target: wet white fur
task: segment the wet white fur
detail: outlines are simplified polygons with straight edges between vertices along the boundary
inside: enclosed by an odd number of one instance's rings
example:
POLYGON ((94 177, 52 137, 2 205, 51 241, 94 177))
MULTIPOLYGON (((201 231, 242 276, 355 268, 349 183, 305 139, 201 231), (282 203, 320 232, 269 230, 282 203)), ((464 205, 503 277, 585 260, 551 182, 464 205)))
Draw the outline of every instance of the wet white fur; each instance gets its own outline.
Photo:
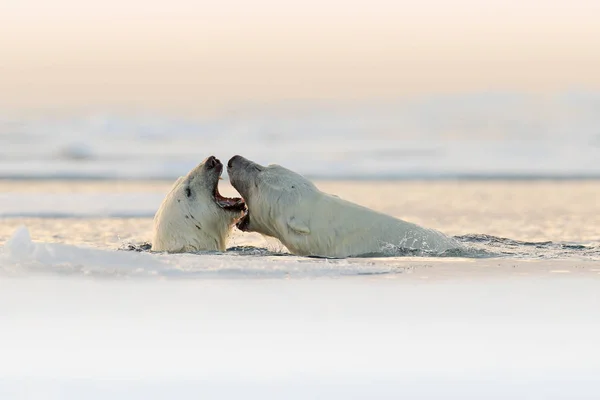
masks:
POLYGON ((462 246, 458 242, 435 230, 425 228, 381 213, 322 192, 311 182, 297 173, 277 165, 270 165, 259 172, 253 168, 245 168, 245 172, 235 173, 238 181, 249 180, 248 184, 242 181, 246 194, 239 188, 240 193, 244 196, 250 212, 248 231, 254 231, 277 238, 294 254, 331 257, 344 257, 374 253, 380 253, 393 246, 438 252, 462 246))
POLYGON ((233 212, 222 209, 214 201, 212 196, 213 182, 217 177, 207 175, 218 173, 214 170, 206 171, 203 163, 190 172, 187 176, 178 178, 163 201, 154 218, 154 226, 152 244, 152 251, 187 252, 206 250, 225 251, 226 243, 234 221, 241 216, 241 212, 233 212), (192 193, 192 197, 187 197, 185 190, 188 185, 192 193))

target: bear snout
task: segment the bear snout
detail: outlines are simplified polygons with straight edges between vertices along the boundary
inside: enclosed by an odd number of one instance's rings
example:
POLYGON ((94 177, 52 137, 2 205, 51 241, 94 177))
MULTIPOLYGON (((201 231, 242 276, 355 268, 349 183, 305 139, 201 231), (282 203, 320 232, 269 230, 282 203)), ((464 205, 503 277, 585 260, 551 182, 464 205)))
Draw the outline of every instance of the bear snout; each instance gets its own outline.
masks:
POLYGON ((205 164, 208 169, 212 169, 219 165, 220 163, 220 161, 213 156, 210 156, 206 161, 206 163, 205 164))
POLYGON ((233 164, 239 159, 243 157, 239 155, 235 155, 229 159, 228 164, 227 163, 228 168, 232 168, 233 164))

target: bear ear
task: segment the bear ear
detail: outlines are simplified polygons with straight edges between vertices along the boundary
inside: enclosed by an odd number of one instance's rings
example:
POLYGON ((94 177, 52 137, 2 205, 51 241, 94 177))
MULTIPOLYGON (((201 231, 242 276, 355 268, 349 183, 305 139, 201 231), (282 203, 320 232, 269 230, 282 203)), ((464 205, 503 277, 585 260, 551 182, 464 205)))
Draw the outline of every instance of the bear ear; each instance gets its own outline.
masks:
POLYGON ((288 227, 293 231, 299 234, 307 235, 310 234, 310 230, 307 224, 303 221, 294 217, 291 217, 288 221, 288 227))

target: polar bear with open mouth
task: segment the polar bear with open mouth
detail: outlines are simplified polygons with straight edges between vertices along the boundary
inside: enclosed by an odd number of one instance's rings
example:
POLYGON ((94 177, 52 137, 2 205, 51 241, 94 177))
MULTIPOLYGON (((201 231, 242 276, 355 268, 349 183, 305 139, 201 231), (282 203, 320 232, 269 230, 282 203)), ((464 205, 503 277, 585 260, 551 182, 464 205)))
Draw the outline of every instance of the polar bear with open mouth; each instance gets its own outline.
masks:
POLYGON ((218 182, 223 170, 223 164, 212 155, 183 177, 178 178, 165 198, 154 217, 154 227, 152 245, 152 251, 185 252, 208 250, 225 251, 227 238, 236 220, 239 220, 246 208, 244 201, 240 198, 228 198, 221 196, 218 190, 218 182))
POLYGON ((449 249, 458 249, 462 247, 458 242, 435 230, 429 229, 380 213, 320 191, 314 184, 302 176, 279 165, 262 166, 239 155, 231 158, 228 163, 228 172, 231 184, 243 197, 249 210, 236 225, 241 231, 256 232, 279 239, 293 254, 307 256, 336 257, 346 257, 382 253, 387 246, 436 252, 442 252, 449 249))

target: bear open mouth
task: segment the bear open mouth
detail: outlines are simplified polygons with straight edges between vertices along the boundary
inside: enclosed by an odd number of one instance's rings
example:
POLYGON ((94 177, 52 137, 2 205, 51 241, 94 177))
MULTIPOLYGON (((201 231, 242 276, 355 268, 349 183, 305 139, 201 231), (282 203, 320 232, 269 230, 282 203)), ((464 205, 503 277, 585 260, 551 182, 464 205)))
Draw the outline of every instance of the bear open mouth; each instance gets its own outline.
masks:
POLYGON ((216 204, 220 207, 225 210, 232 211, 242 211, 246 210, 246 205, 243 199, 238 197, 231 198, 225 197, 220 194, 218 190, 218 181, 217 179, 213 192, 213 197, 216 204))

